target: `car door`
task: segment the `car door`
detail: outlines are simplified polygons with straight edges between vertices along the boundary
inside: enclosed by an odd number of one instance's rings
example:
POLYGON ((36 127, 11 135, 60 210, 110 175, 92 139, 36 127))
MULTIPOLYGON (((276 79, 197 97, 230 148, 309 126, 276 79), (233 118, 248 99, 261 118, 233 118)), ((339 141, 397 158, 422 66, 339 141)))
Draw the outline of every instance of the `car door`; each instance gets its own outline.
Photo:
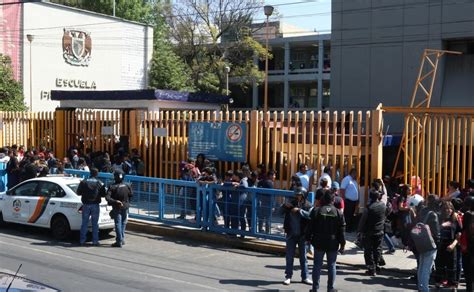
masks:
POLYGON ((26 223, 29 218, 31 203, 31 199, 35 196, 38 186, 39 185, 37 181, 30 181, 17 186, 7 193, 7 196, 5 196, 4 210, 4 217, 6 221, 21 223, 26 223))
POLYGON ((51 217, 54 213, 59 203, 58 200, 59 198, 64 197, 65 193, 63 189, 57 184, 52 182, 41 181, 39 185, 38 190, 35 195, 30 198, 30 211, 28 221, 28 223, 41 226, 47 226, 51 217))

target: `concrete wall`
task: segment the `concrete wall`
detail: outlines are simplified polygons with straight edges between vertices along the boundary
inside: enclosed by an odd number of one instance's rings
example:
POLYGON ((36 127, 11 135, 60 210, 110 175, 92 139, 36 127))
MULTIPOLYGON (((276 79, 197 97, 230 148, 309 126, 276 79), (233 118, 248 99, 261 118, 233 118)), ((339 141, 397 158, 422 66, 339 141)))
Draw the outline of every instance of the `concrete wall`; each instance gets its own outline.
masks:
MULTIPOLYGON (((389 106, 405 106, 409 104, 419 68, 421 55, 425 48, 443 49, 446 40, 474 38, 474 1, 468 0, 355 0, 349 1, 333 0, 332 4, 331 83, 331 108, 349 110, 372 109, 379 103, 389 106)), ((474 74, 473 55, 461 57, 451 57, 446 64, 446 58, 441 64, 431 103, 432 106, 474 106, 473 78, 474 74)), ((395 120, 392 126, 398 124, 395 120)))
POLYGON ((147 76, 149 64, 151 60, 153 35, 152 28, 140 24, 124 21, 118 18, 110 17, 47 3, 24 4, 24 31, 23 68, 24 76, 23 80, 25 103, 30 106, 30 47, 26 35, 33 34, 34 38, 31 49, 33 111, 52 110, 59 105, 59 101, 51 101, 48 97, 50 90, 82 90, 74 85, 87 83, 90 87, 93 81, 96 88, 84 88, 88 90, 94 89, 101 90, 120 90, 145 89, 148 85, 147 76), (76 66, 67 63, 63 56, 63 48, 62 44, 64 29, 76 29, 90 33, 92 45, 90 63, 86 66, 76 66), (75 80, 73 87, 63 85, 58 79, 75 80))

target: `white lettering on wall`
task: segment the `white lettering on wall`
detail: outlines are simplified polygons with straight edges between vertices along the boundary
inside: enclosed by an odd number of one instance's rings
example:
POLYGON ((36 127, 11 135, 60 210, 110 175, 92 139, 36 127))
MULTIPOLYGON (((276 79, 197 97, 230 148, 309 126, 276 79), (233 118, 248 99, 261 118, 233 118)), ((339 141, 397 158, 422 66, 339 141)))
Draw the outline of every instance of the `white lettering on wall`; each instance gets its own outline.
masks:
POLYGON ((77 79, 68 79, 56 78, 56 87, 63 88, 71 88, 92 89, 96 89, 96 85, 95 81, 88 81, 77 79))
POLYGON ((42 90, 40 94, 40 100, 50 100, 50 91, 48 91, 42 90))

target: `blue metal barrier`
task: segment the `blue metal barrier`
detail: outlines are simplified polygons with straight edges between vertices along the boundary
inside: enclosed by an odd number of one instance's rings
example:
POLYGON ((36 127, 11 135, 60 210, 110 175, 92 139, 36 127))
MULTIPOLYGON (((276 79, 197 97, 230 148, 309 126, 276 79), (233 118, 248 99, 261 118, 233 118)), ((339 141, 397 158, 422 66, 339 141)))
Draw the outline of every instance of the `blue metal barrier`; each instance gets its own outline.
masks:
MULTIPOLYGON (((126 175, 123 181, 131 186, 133 194, 129 210, 131 218, 135 218, 161 222, 172 225, 179 225, 202 229, 212 232, 277 240, 284 240, 283 217, 280 211, 281 205, 294 196, 292 191, 260 188, 249 188, 226 186, 216 184, 202 185, 193 181, 176 180, 138 176, 126 175)), ((112 173, 99 173, 98 177, 107 187, 114 182, 112 173)), ((71 169, 65 169, 65 173, 76 177, 85 178, 89 177, 89 172, 71 169)), ((6 184, 6 176, 0 163, 0 180, 6 184)), ((309 202, 314 203, 314 193, 309 193, 309 202)))
POLYGON ((7 182, 8 180, 6 170, 6 163, 0 163, 0 192, 5 192, 7 189, 7 182))

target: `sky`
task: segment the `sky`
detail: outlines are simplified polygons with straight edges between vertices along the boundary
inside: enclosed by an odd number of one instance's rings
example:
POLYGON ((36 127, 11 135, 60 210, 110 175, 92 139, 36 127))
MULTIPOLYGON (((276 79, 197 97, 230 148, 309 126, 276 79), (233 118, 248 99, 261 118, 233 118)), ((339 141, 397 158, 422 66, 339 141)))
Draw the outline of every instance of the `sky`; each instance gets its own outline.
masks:
MULTIPOLYGON (((321 33, 330 33, 331 25, 331 0, 264 0, 264 5, 274 5, 276 12, 277 10, 281 21, 302 28, 302 31, 318 31, 321 33)), ((263 16, 256 19, 258 21, 263 21, 265 17, 262 9, 261 15, 263 16)), ((272 20, 273 16, 269 18, 272 20)))

